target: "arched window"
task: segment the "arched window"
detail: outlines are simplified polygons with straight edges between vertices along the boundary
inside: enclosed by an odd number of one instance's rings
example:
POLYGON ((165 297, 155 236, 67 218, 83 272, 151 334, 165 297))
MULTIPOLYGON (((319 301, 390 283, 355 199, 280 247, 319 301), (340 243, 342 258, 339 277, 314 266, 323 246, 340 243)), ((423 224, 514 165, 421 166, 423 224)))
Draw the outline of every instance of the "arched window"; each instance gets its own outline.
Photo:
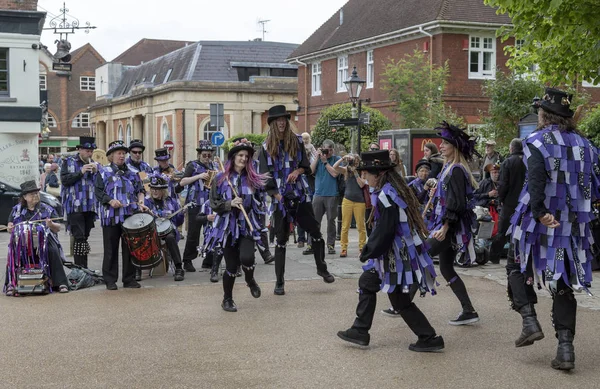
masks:
POLYGON ((164 118, 163 121, 161 128, 163 142, 168 140, 172 140, 168 125, 168 124, 164 118))
POLYGON ((121 124, 119 124, 118 131, 118 137, 117 135, 118 140, 123 140, 123 128, 121 124))
POLYGON ((130 145, 131 144, 132 136, 132 129, 130 124, 127 124, 126 131, 126 145, 130 145))
POLYGON ((212 135, 213 133, 217 132, 217 129, 215 128, 211 128, 210 126, 210 122, 207 122, 205 126, 204 125, 203 138, 205 140, 211 141, 212 135))

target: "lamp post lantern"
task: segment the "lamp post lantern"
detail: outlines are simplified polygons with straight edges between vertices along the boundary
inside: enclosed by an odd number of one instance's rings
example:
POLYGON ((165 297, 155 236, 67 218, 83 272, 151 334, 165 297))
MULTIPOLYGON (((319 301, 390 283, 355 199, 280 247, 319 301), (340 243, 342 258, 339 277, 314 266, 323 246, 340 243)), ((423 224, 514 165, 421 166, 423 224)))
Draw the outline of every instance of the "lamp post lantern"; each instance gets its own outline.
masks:
POLYGON ((350 77, 344 83, 348 92, 350 99, 352 103, 353 109, 357 107, 358 103, 357 115, 358 119, 357 132, 357 151, 360 155, 361 147, 361 130, 360 117, 362 105, 362 100, 360 100, 360 94, 366 81, 360 78, 357 73, 356 66, 354 66, 350 77))

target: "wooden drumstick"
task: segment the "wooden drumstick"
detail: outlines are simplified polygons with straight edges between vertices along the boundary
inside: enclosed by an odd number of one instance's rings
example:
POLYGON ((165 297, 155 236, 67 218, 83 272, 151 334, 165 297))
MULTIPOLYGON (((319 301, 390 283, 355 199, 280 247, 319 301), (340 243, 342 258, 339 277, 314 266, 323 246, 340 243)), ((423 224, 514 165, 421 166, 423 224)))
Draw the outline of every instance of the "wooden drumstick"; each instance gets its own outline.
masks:
MULTIPOLYGON (((242 205, 239 209, 241 210, 249 227, 250 231, 250 232, 254 232, 254 230, 246 211, 242 205)), ((239 197, 238 194, 236 190, 229 179, 227 177, 227 181, 232 190, 235 197, 239 197)), ((222 173, 225 173, 224 167, 220 159, 221 158, 215 157, 218 163, 222 173)))

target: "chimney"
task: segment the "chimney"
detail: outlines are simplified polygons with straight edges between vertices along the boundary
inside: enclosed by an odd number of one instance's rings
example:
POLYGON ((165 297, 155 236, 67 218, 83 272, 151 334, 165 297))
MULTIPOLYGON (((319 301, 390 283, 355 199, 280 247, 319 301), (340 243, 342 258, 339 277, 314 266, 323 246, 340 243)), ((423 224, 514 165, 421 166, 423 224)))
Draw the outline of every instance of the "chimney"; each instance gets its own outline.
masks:
POLYGON ((344 18, 344 14, 343 7, 340 9, 339 22, 340 26, 343 25, 344 18))

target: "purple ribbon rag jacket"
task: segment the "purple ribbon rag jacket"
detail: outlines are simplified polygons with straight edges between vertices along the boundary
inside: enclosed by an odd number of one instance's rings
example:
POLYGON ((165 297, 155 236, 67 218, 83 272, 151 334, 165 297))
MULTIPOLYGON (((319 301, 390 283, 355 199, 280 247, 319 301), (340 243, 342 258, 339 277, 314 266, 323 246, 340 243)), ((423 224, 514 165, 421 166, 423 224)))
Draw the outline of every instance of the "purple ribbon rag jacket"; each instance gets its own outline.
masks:
POLYGON ((139 164, 134 162, 131 158, 132 157, 127 157, 125 163, 130 171, 134 172, 135 173, 144 172, 148 174, 152 174, 152 168, 147 162, 143 161, 142 160, 139 164))
POLYGON ((557 125, 550 125, 533 133, 524 140, 524 152, 527 159, 527 178, 507 234, 512 234, 515 251, 515 258, 520 261, 522 272, 526 269, 529 260, 532 264, 539 288, 543 283, 553 291, 557 282, 560 278, 575 291, 589 293, 592 277, 591 269, 593 237, 589 224, 595 218, 591 204, 600 197, 599 188, 600 169, 598 165, 599 150, 585 138, 574 131, 560 131, 557 125), (537 220, 546 213, 551 213, 560 224, 558 228, 548 228, 537 220), (540 176, 546 183, 540 189, 536 189, 540 176), (542 211, 535 205, 541 202, 542 211))
POLYGON ((98 213, 100 217, 102 226, 110 226, 122 223, 127 217, 132 215, 138 208, 138 194, 143 191, 143 186, 138 174, 128 169, 124 164, 125 169, 119 169, 115 164, 111 164, 101 169, 96 181, 96 195, 98 202, 98 213), (120 208, 114 208, 109 205, 110 199, 116 199, 127 206, 120 208))
MULTIPOLYGON (((196 206, 200 206, 209 200, 210 187, 205 186, 203 180, 198 180, 188 185, 188 190, 185 202, 186 205, 191 202, 195 202, 196 206)), ((193 168, 193 173, 190 175, 193 176, 206 172, 209 170, 219 171, 218 170, 211 161, 207 166, 197 160, 189 162, 193 168)), ((190 168, 186 167, 186 171, 190 168)))
POLYGON ((448 221, 450 227, 448 232, 451 236, 453 248, 459 253, 465 253, 465 263, 470 264, 476 258, 472 228, 476 222, 476 216, 473 210, 474 206, 473 191, 469 175, 463 166, 459 164, 445 164, 438 177, 438 183, 434 197, 433 203, 434 203, 428 226, 430 233, 430 238, 433 232, 439 229, 448 221), (451 179, 455 169, 459 169, 464 175, 464 187, 458 187, 457 183, 451 179))
MULTIPOLYGON (((381 281, 381 291, 391 293, 400 286, 403 292, 408 293, 411 285, 417 283, 422 295, 429 291, 432 295, 436 294, 435 285, 436 274, 432 260, 428 253, 427 246, 423 237, 410 227, 406 211, 407 205, 390 183, 386 183, 381 190, 374 191, 371 195, 371 201, 373 205, 374 227, 371 236, 375 237, 380 231, 380 237, 395 230, 392 238, 381 242, 376 238, 370 243, 375 245, 389 247, 384 254, 376 258, 372 258, 363 266, 363 270, 368 271, 374 268, 378 273, 381 281), (383 214, 389 212, 395 212, 396 208, 399 213, 386 220, 394 220, 395 227, 381 224, 383 214), (393 208, 392 204, 398 206, 393 208)), ((368 241, 364 249, 367 256, 375 247, 370 247, 368 241)))

